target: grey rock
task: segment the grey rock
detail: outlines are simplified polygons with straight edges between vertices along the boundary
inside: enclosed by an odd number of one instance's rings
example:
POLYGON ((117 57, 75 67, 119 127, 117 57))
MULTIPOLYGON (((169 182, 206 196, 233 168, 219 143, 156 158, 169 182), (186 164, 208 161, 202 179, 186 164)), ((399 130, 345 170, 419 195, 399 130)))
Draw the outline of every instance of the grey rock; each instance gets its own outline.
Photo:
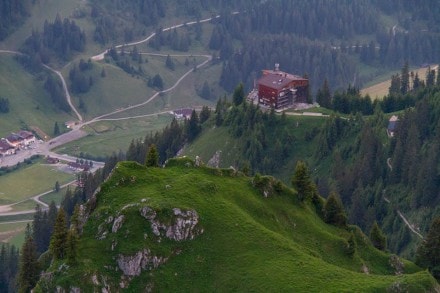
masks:
POLYGON ((139 276, 142 270, 147 270, 155 269, 167 261, 167 258, 152 255, 150 249, 145 249, 142 251, 138 251, 135 255, 131 256, 127 256, 119 255, 117 262, 120 270, 122 270, 125 276, 139 276))
POLYGON ((124 221, 125 217, 124 215, 121 215, 115 219, 113 223, 112 229, 112 233, 115 233, 121 228, 124 221))

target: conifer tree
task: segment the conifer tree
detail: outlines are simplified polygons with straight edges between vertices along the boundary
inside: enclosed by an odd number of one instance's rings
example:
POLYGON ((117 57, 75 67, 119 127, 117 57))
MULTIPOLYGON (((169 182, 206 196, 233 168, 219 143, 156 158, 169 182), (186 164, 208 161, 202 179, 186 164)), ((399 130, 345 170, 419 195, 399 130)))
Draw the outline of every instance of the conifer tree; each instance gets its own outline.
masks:
POLYGON ((209 119, 211 112, 208 106, 203 106, 201 111, 200 114, 200 123, 204 123, 205 121, 209 119))
POLYGON ((169 69, 174 71, 175 69, 175 64, 174 62, 170 56, 171 55, 167 55, 166 62, 166 67, 169 68, 169 69))
POLYGON ((245 96, 244 91, 243 83, 240 83, 235 89, 233 95, 233 101, 234 105, 238 106, 239 105, 243 103, 244 99, 245 96))
POLYGON ((386 241, 386 237, 378 225, 376 221, 375 221, 370 231, 370 239, 374 247, 375 247, 380 250, 385 250, 387 245, 386 241))
POLYGON ((146 166, 149 167, 155 167, 159 166, 159 155, 155 144, 151 144, 148 151, 146 161, 146 166))
POLYGON ((347 254, 347 255, 352 256, 355 254, 357 248, 354 235, 352 231, 347 241, 346 249, 345 250, 347 254))
POLYGON ((199 122, 199 118, 197 112, 194 110, 193 109, 191 116, 187 125, 187 132, 186 130, 188 140, 191 142, 192 141, 197 137, 201 130, 201 127, 199 122))
POLYGON ((67 255, 67 262, 70 264, 75 264, 77 260, 77 253, 78 239, 78 235, 75 228, 72 227, 68 232, 67 237, 66 251, 67 255))
POLYGON ((346 226, 347 222, 347 217, 344 210, 343 206, 338 196, 335 192, 332 192, 329 196, 324 206, 324 218, 326 223, 333 224, 339 226, 346 226))
POLYGON ((409 66, 407 61, 406 61, 402 69, 401 74, 401 84, 400 92, 404 95, 408 92, 410 88, 409 79, 409 66))
POLYGON ((303 200, 310 196, 313 189, 312 187, 312 183, 310 177, 309 171, 306 165, 303 161, 298 161, 295 168, 294 174, 292 179, 292 183, 293 187, 297 190, 299 199, 303 200))
POLYGON ((319 89, 317 93, 316 100, 319 104, 321 107, 330 108, 331 108, 331 94, 329 86, 328 81, 329 80, 325 79, 323 84, 321 88, 319 89))
POLYGON ((50 243, 50 250, 55 260, 56 259, 62 259, 66 256, 67 244, 67 236, 68 232, 67 229, 66 216, 63 208, 60 208, 58 212, 54 227, 54 228, 50 243))
POLYGON ((38 280, 39 276, 39 268, 38 264, 36 247, 33 239, 30 233, 30 228, 29 223, 26 228, 27 232, 26 238, 21 250, 20 263, 20 267, 18 277, 18 286, 19 284, 18 292, 30 292, 35 285, 38 280))
POLYGON ((434 277, 440 282, 440 217, 437 217, 432 223, 427 235, 418 248, 416 258, 416 263, 423 267, 427 267, 434 277))
POLYGON ((54 127, 54 128, 53 132, 54 136, 58 136, 60 133, 60 131, 59 126, 57 122, 55 122, 54 127))

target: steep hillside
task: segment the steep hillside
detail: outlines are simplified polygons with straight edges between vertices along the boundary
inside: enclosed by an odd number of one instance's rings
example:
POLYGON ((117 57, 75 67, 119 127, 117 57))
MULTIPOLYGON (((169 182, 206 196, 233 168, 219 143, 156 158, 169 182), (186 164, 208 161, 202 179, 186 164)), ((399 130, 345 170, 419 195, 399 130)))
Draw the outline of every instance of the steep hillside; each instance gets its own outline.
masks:
POLYGON ((253 186, 254 179, 231 170, 196 167, 189 159, 175 159, 169 161, 166 168, 148 168, 132 162, 119 163, 96 197, 96 205, 88 218, 78 245, 76 262, 68 265, 63 264, 64 260, 55 261, 39 283, 37 292, 46 292, 59 286, 67 289, 80 288, 82 293, 99 290, 136 292, 155 291, 264 291, 327 292, 383 292, 403 289, 410 292, 433 291, 437 284, 429 274, 408 261, 399 262, 395 257, 372 248, 365 236, 355 226, 344 229, 325 224, 314 211, 312 204, 299 202, 296 192, 278 184, 276 180, 268 177, 258 187, 253 186), (347 252, 347 240, 352 232, 355 236, 356 251, 352 257, 347 252), (396 266, 404 266, 404 273, 396 276, 396 266))

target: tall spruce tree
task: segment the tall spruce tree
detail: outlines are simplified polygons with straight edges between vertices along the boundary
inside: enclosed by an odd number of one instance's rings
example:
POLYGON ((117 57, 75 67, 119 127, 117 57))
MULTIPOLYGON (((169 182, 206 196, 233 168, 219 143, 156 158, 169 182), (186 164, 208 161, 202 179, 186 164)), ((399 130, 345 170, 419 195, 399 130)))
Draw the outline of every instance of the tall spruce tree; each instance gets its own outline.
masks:
POLYGON ((187 132, 186 130, 188 140, 191 142, 192 141, 197 137, 201 130, 201 128, 198 115, 196 111, 193 109, 192 113, 187 125, 187 132))
POLYGON ((401 78, 400 91, 403 95, 407 94, 410 88, 409 77, 410 77, 409 72, 409 66, 408 61, 406 61, 401 71, 401 78))
POLYGON ((374 247, 375 247, 380 250, 385 250, 387 245, 386 237, 378 225, 376 221, 375 221, 370 231, 370 239, 374 247))
POLYGON ((298 194, 298 199, 303 200, 312 195, 313 189, 312 183, 307 165, 302 161, 298 161, 295 168, 294 174, 292 179, 292 183, 293 187, 297 190, 298 194))
POLYGON ((68 231, 67 230, 66 215, 63 208, 60 208, 58 212, 53 231, 50 243, 50 250, 54 259, 62 259, 66 256, 68 231))
POLYGON ((347 217, 344 210, 341 200, 340 200, 338 195, 334 192, 332 192, 327 199, 327 200, 324 206, 324 216, 325 222, 331 224, 342 227, 347 225, 347 217))
POLYGON ((319 104, 321 107, 330 108, 331 108, 332 101, 331 100, 331 94, 329 86, 328 81, 329 80, 325 79, 323 84, 321 88, 319 89, 317 93, 316 100, 319 104))
POLYGON ((146 166, 149 167, 157 167, 159 164, 159 154, 157 150, 157 148, 155 144, 151 144, 148 151, 146 161, 146 166))
POLYGON ((440 280, 440 217, 436 217, 432 223, 427 235, 418 248, 416 258, 416 263, 423 267, 426 267, 439 282, 440 280))
POLYGON ((29 292, 33 289, 39 278, 39 267, 38 263, 36 246, 33 239, 31 235, 30 227, 28 223, 27 228, 26 238, 21 250, 20 263, 20 267, 18 277, 18 292, 29 292))
POLYGON ((240 83, 235 89, 233 95, 233 101, 234 105, 238 106, 239 105, 243 103, 244 99, 245 96, 243 83, 240 83))

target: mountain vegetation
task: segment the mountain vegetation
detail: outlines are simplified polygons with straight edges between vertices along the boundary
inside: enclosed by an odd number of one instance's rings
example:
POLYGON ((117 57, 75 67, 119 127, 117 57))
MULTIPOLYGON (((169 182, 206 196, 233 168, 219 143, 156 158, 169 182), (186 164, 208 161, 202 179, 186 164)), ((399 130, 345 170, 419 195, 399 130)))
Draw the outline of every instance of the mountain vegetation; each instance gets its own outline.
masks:
POLYGON ((20 255, 19 257, 19 250, 13 245, 2 243, 0 250, 0 292, 15 292, 16 277, 19 267, 18 267, 20 255))
POLYGON ((173 290, 193 290, 200 287, 209 290, 232 290, 278 291, 287 289, 297 291, 318 291, 325 287, 327 292, 338 292, 349 289, 356 291, 391 291, 400 286, 411 292, 432 290, 438 285, 430 275, 413 264, 373 248, 369 241, 359 229, 353 226, 342 227, 326 224, 315 211, 316 206, 308 199, 300 200, 297 192, 281 184, 271 177, 248 177, 231 169, 213 169, 201 166, 197 167, 193 161, 186 159, 171 159, 165 168, 145 167, 133 162, 119 163, 96 197, 96 204, 88 205, 89 215, 83 214, 79 221, 84 224, 78 243, 76 263, 66 266, 66 258, 57 258, 36 286, 36 292, 47 292, 59 285, 67 290, 78 288, 87 291, 100 289, 141 291, 147 288, 154 291, 173 290), (396 263, 404 267, 404 273, 396 276, 396 263))
POLYGON ((263 112, 255 106, 245 103, 238 105, 230 104, 225 100, 219 101, 212 119, 205 123, 202 134, 184 153, 194 156, 204 154, 203 159, 207 161, 218 151, 222 152, 220 166, 227 166, 231 164, 239 169, 279 176, 288 182, 288 167, 293 162, 306 159, 311 169, 318 171, 312 175, 318 188, 324 195, 328 195, 330 190, 336 190, 347 211, 348 222, 359 226, 367 234, 376 220, 388 239, 388 248, 395 253, 403 253, 409 257, 415 258, 415 250, 420 240, 410 232, 399 216, 400 211, 408 215, 421 231, 427 231, 431 222, 438 213, 438 180, 436 146, 438 118, 437 103, 440 88, 435 83, 430 86, 423 84, 417 88, 410 87, 406 94, 392 92, 382 101, 364 103, 368 98, 360 96, 357 90, 350 88, 343 94, 347 97, 346 102, 341 102, 339 92, 332 95, 328 105, 339 105, 347 109, 353 105, 352 116, 342 117, 335 113, 314 127, 310 120, 302 122, 299 118, 290 118, 285 115, 275 115, 273 111, 263 112), (382 109, 389 111, 393 109, 407 109, 401 113, 396 136, 392 138, 386 137, 387 119, 382 109), (204 136, 209 140, 221 135, 221 140, 230 142, 224 146, 208 144, 204 136), (358 113, 363 109, 375 112, 370 116, 363 116, 358 113), (310 123, 302 130, 297 128, 300 123, 310 123))
POLYGON ((16 29, 29 15, 31 9, 30 9, 34 1, 28 0, 4 0, 6 1, 1 1, 0 6, 0 41, 4 39, 16 29))

